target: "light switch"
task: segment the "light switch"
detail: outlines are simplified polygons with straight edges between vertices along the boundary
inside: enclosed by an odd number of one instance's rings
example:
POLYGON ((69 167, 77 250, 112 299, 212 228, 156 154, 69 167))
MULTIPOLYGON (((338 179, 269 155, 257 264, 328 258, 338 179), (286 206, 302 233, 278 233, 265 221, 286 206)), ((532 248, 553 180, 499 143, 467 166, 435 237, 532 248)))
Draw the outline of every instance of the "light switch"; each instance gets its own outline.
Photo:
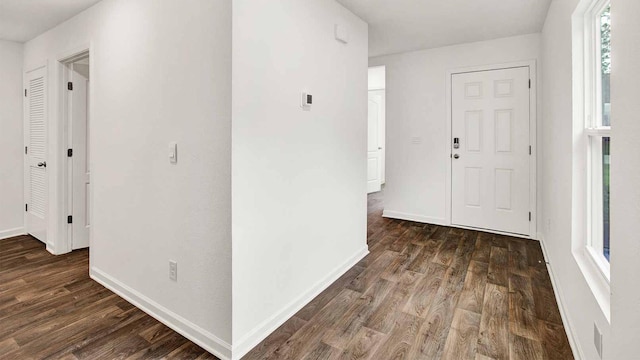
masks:
POLYGON ((170 163, 174 164, 177 163, 177 143, 175 142, 171 142, 169 145, 169 157, 170 163))

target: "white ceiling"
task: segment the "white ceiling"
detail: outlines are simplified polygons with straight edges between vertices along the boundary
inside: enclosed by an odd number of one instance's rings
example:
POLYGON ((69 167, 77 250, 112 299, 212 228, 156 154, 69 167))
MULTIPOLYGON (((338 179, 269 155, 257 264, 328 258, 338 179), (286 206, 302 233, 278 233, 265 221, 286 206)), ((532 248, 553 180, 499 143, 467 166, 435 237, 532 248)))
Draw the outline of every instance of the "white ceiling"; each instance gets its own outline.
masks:
POLYGON ((0 39, 21 42, 25 42, 50 29, 88 8, 101 0, 0 0, 0 39))
POLYGON ((551 0, 336 0, 369 23, 369 56, 375 56, 484 40, 533 33, 541 31, 551 0))

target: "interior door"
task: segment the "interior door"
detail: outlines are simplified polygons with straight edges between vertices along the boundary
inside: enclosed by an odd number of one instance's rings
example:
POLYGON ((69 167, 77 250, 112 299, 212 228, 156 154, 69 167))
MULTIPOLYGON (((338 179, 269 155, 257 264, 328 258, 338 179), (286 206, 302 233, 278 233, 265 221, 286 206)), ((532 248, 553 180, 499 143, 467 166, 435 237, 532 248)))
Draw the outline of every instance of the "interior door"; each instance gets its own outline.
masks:
POLYGON ((529 141, 530 123, 529 66, 507 69, 456 74, 452 78, 452 224, 525 235, 530 235, 530 145, 529 141))
POLYGON ((46 66, 26 73, 25 95, 25 174, 26 228, 27 232, 39 240, 46 243, 47 238, 48 181, 46 164, 47 156, 47 123, 48 115, 46 66))
POLYGON ((380 95, 369 91, 368 106, 368 146, 367 169, 367 193, 377 192, 381 190, 382 178, 381 168, 382 170, 381 152, 382 148, 380 140, 381 122, 383 106, 382 102, 383 100, 380 95))
POLYGON ((80 63, 70 64, 70 72, 73 89, 70 93, 72 151, 72 210, 73 219, 72 230, 72 246, 74 250, 89 247, 90 211, 90 195, 89 138, 89 79, 88 64, 80 63))

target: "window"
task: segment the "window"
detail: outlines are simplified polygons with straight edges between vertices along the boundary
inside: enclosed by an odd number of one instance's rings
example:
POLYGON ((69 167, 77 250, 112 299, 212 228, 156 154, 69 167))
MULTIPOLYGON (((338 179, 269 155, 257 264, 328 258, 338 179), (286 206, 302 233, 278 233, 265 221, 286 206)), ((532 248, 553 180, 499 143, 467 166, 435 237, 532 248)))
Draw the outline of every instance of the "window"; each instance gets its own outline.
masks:
POLYGON ((610 176, 611 111, 610 90, 611 58, 611 7, 609 1, 598 1, 587 13, 585 35, 585 117, 585 132, 587 148, 588 169, 588 212, 587 247, 590 254, 608 277, 610 253, 610 202, 609 198, 610 176))

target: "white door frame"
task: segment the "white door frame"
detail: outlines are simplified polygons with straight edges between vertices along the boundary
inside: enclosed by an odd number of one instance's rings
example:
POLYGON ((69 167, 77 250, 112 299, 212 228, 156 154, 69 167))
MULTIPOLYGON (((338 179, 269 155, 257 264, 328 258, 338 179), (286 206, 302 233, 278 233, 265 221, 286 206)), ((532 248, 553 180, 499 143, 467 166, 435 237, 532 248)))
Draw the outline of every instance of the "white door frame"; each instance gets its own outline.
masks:
POLYGON ((537 228, 537 220, 538 216, 537 207, 537 154, 538 150, 537 137, 537 81, 536 60, 530 60, 508 63, 461 68, 448 70, 446 76, 446 96, 447 118, 447 152, 450 156, 447 162, 447 175, 445 197, 446 195, 446 224, 449 226, 507 235, 517 237, 521 237, 533 239, 538 239, 537 228), (452 224, 452 165, 451 161, 452 147, 452 75, 457 74, 475 72, 507 69, 518 67, 529 67, 531 83, 530 100, 530 127, 529 132, 532 149, 530 165, 530 192, 529 196, 530 202, 531 219, 528 236, 484 229, 478 229, 452 224))
MULTIPOLYGON (((65 63, 79 56, 88 53, 90 58, 90 67, 93 68, 94 48, 91 42, 67 48, 67 50, 60 52, 58 56, 47 58, 32 64, 27 64, 26 69, 32 70, 41 67, 47 67, 48 120, 47 129, 48 153, 47 158, 48 178, 48 197, 47 239, 46 250, 55 255, 67 253, 72 250, 71 233, 71 228, 67 223, 67 219, 70 209, 68 200, 70 196, 68 184, 69 165, 67 155, 68 144, 71 139, 68 135, 68 118, 66 113, 68 104, 66 84, 67 77, 65 63)), ((93 103, 93 82, 90 82, 90 103, 93 103)), ((89 116, 92 117, 93 107, 91 107, 89 116)), ((90 238, 94 232, 90 229, 90 238)), ((26 211, 24 220, 26 221, 26 211)))
MULTIPOLYGON (((60 100, 61 120, 64 124, 63 129, 63 138, 61 151, 65 154, 66 161, 64 161, 62 183, 64 187, 62 199, 64 199, 62 207, 64 222, 64 237, 62 238, 61 245, 64 252, 69 252, 73 250, 73 224, 68 224, 66 220, 68 215, 72 215, 73 205, 73 158, 66 156, 67 150, 73 148, 72 132, 73 128, 71 112, 70 106, 71 102, 71 92, 67 90, 67 84, 71 78, 71 72, 67 65, 79 59, 89 57, 89 68, 92 69, 92 59, 90 46, 86 46, 73 51, 58 60, 58 64, 61 68, 61 82, 58 88, 61 93, 60 100)), ((92 81, 89 81, 89 104, 93 103, 92 81)), ((89 118, 92 118, 93 107, 89 105, 89 118)), ((92 198, 92 192, 88 195, 92 198)), ((91 240, 91 228, 89 237, 91 240)))
MULTIPOLYGON (((66 89, 66 83, 74 81, 72 71, 70 68, 76 61, 87 58, 91 61, 88 48, 80 53, 59 62, 63 64, 62 75, 62 102, 63 118, 65 122, 64 133, 65 152, 69 149, 75 149, 73 142, 74 123, 72 113, 73 97, 75 93, 66 89)), ((66 184, 65 208, 67 216, 77 215, 73 211, 73 197, 75 184, 73 164, 74 157, 69 157, 67 153, 67 158, 65 164, 65 168, 63 184, 66 184)), ((74 232, 72 227, 80 225, 75 221, 70 225, 67 220, 66 227, 67 233, 66 235, 68 246, 64 247, 71 252, 74 248, 74 242, 77 241, 73 236, 74 232)), ((89 113, 91 112, 91 106, 88 104, 87 108, 89 113)), ((87 89, 89 97, 91 96, 90 89, 87 89)), ((91 82, 89 82, 89 87, 91 86, 91 82)), ((90 98, 87 99, 90 104, 90 98)))

